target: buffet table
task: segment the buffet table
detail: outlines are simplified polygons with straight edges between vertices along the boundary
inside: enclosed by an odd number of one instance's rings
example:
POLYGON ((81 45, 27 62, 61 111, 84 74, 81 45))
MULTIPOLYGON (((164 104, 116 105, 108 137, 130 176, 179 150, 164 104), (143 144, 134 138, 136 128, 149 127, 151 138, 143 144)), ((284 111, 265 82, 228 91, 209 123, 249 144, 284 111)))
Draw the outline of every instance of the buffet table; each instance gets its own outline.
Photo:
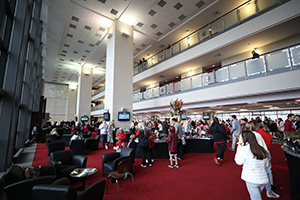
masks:
POLYGON ((286 146, 283 146, 281 147, 285 154, 287 160, 289 171, 289 175, 290 191, 291 199, 300 199, 300 186, 299 182, 300 178, 300 154, 298 153, 296 153, 291 150, 286 146))
MULTIPOLYGON (((184 147, 184 153, 214 153, 214 143, 213 139, 209 138, 202 138, 198 137, 200 138, 186 138, 186 145, 182 146, 184 147)), ((168 159, 169 157, 168 149, 168 145, 165 140, 157 140, 156 139, 154 148, 152 149, 153 157, 154 158, 164 158, 168 159)), ((139 145, 137 145, 136 154, 135 158, 141 158, 141 151, 139 145)))

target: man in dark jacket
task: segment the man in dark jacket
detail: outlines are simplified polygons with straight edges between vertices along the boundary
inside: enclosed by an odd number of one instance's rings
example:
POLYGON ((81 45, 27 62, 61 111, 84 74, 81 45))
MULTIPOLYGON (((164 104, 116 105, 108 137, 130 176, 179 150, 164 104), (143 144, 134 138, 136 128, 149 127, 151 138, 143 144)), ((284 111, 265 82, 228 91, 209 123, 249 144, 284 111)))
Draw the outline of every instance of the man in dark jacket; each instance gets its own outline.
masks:
POLYGON ((165 120, 162 124, 162 133, 164 134, 168 134, 169 124, 168 126, 167 118, 165 118, 165 120))
POLYGON ((226 149, 226 144, 227 136, 225 128, 220 124, 218 119, 219 118, 215 117, 213 118, 213 122, 210 128, 211 132, 212 132, 214 141, 218 147, 218 151, 216 155, 213 159, 216 164, 220 166, 223 164, 224 160, 224 153, 226 149))

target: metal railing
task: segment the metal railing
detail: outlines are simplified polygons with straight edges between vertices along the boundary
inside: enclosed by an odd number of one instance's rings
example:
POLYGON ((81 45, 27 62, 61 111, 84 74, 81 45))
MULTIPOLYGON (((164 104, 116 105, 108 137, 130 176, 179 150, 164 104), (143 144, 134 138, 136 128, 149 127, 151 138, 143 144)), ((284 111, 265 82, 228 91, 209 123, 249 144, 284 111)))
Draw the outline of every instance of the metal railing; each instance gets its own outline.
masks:
POLYGON ((94 91, 93 93, 92 91, 92 97, 104 91, 105 91, 105 87, 103 87, 99 88, 99 89, 94 91))
POLYGON ((169 46, 165 49, 159 52, 151 57, 147 59, 143 62, 135 66, 133 70, 135 75, 144 71, 156 65, 161 62, 174 56, 217 35, 226 31, 249 20, 266 12, 288 1, 289 0, 250 0, 229 12, 220 17, 212 22, 202 27, 196 31, 190 34, 179 41, 169 46))
POLYGON ((104 104, 102 104, 95 106, 91 107, 91 111, 100 110, 104 109, 104 104))
POLYGON ((217 86, 217 85, 229 83, 241 80, 245 80, 258 77, 295 70, 300 68, 300 44, 267 53, 262 55, 258 58, 252 58, 229 64, 217 70, 212 71, 212 72, 196 74, 194 75, 182 78, 181 81, 173 83, 159 87, 159 86, 147 89, 145 92, 137 92, 133 94, 133 102, 137 102, 140 101, 159 97, 187 91, 191 90, 204 88, 210 86, 217 86))

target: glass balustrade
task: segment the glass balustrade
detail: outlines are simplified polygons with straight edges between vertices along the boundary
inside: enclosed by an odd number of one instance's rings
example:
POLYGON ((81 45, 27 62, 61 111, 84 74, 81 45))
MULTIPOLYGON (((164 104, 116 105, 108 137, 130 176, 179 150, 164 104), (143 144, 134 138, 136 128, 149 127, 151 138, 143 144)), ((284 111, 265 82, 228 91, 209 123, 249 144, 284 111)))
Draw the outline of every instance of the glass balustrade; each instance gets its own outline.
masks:
MULTIPOLYGON (((190 34, 184 38, 177 42, 151 57, 147 59, 146 63, 139 64, 136 66, 134 66, 134 75, 142 72, 155 65, 180 53, 185 50, 210 38, 215 35, 222 33, 234 27, 276 7, 279 6, 288 1, 289 0, 252 0, 243 4, 222 16, 210 23, 200 28, 196 31, 190 34)), ((254 70, 253 65, 259 61, 255 62, 249 62, 250 67, 250 71, 254 70)))
POLYGON ((104 104, 102 104, 95 106, 91 107, 91 111, 100 110, 104 109, 104 104))
POLYGON ((102 87, 92 92, 92 96, 94 96, 104 91, 105 91, 105 87, 102 87))
POLYGON ((142 100, 155 98, 173 94, 175 93, 204 88, 210 86, 215 86, 221 83, 224 84, 233 82, 237 80, 246 80, 249 78, 254 78, 260 75, 270 75, 275 72, 278 73, 298 69, 300 68, 300 45, 296 45, 291 47, 275 51, 262 55, 258 58, 252 59, 252 58, 237 62, 233 64, 229 64, 217 70, 210 72, 197 74, 184 78, 180 81, 173 83, 168 84, 160 87, 151 88, 142 93, 138 92, 133 94, 133 102, 143 101, 142 100))

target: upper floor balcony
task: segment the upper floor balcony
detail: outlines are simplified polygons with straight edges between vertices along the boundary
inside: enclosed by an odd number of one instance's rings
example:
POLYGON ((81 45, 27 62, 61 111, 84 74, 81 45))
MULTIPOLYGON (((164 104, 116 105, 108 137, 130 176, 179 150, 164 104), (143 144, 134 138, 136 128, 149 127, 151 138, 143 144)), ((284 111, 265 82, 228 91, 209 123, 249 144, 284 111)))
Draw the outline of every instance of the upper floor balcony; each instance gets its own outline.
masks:
POLYGON ((133 95, 133 101, 138 102, 150 99, 157 98, 165 96, 172 95, 189 91, 202 89, 221 85, 225 84, 229 84, 234 82, 256 78, 290 71, 295 70, 300 68, 300 45, 297 45, 278 50, 261 55, 257 58, 252 58, 229 64, 217 70, 213 70, 212 72, 195 74, 190 76, 184 77, 179 81, 162 86, 158 86, 150 88, 143 92, 135 92, 133 95))
POLYGON ((134 66, 134 76, 157 65, 162 62, 175 56, 193 47, 213 38, 214 37, 229 30, 246 22, 252 19, 265 13, 266 12, 279 6, 288 1, 286 0, 249 0, 243 4, 206 25, 171 45, 168 45, 168 47, 145 60, 140 62, 138 65, 134 66))

